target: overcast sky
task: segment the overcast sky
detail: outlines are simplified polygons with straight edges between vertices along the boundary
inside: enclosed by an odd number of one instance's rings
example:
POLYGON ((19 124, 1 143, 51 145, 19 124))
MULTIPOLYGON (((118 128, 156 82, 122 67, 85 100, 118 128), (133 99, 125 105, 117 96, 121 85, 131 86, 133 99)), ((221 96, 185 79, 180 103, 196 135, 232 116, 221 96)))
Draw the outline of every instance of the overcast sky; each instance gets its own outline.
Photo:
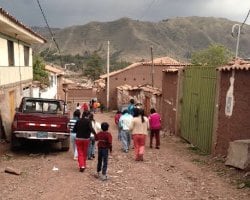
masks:
MULTIPOLYGON (((52 27, 57 27, 61 28, 76 25, 82 25, 92 21, 98 21, 103 22, 116 20, 123 17, 130 17, 128 18, 144 21, 160 21, 167 18, 191 16, 202 16, 207 17, 209 16, 226 18, 238 22, 243 22, 250 8, 250 0, 39 0, 49 24, 52 27)), ((38 5, 37 0, 0 0, 0 6, 24 24, 30 26, 46 26, 44 19, 38 5)), ((246 23, 250 24, 250 15, 246 23)))

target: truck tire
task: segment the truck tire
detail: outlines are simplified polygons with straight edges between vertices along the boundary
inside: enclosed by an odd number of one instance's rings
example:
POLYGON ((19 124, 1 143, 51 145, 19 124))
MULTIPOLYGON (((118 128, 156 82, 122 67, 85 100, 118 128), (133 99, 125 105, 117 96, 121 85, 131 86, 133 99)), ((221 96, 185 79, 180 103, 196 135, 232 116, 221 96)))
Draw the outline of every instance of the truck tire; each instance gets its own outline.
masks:
POLYGON ((21 145, 21 143, 17 137, 13 134, 12 133, 11 140, 11 149, 12 151, 16 151, 20 149, 21 145))
POLYGON ((70 145, 70 137, 68 137, 68 138, 62 141, 61 142, 61 150, 64 151, 69 151, 70 145))

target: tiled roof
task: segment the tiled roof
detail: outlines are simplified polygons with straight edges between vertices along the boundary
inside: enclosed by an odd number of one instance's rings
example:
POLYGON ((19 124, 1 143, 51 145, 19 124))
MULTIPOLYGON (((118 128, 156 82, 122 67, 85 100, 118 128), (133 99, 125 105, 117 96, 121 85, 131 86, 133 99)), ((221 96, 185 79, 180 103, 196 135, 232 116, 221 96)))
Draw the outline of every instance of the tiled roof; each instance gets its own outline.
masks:
POLYGON ((46 65, 45 67, 45 71, 46 70, 50 72, 54 73, 58 75, 63 75, 66 73, 62 70, 57 68, 50 65, 46 65))
POLYGON ((143 85, 133 86, 126 84, 120 86, 118 86, 117 89, 122 90, 141 90, 152 93, 152 94, 157 95, 161 95, 161 90, 158 88, 153 87, 149 85, 143 85))
POLYGON ((235 59, 227 64, 227 65, 216 68, 220 71, 224 71, 237 70, 250 70, 250 61, 239 58, 235 59))
POLYGON ((173 73, 177 72, 185 67, 186 65, 185 64, 183 65, 176 66, 172 66, 166 67, 164 70, 163 68, 163 72, 172 72, 173 73))
MULTIPOLYGON (((163 58, 158 58, 154 59, 154 66, 177 66, 186 65, 184 64, 183 64, 169 57, 161 57, 163 58)), ((125 68, 109 73, 109 76, 112 76, 120 73, 129 69, 135 68, 135 67, 143 65, 144 66, 151 66, 152 64, 152 62, 150 61, 146 62, 140 62, 134 63, 125 68)), ((107 74, 103 74, 105 75, 102 75, 99 77, 103 79, 107 77, 107 74)))
POLYGON ((20 27, 24 29, 31 34, 45 42, 46 42, 46 39, 44 38, 40 35, 32 30, 28 27, 24 25, 24 24, 19 21, 14 17, 7 12, 2 8, 0 6, 0 15, 1 15, 7 18, 7 19, 15 24, 20 27))

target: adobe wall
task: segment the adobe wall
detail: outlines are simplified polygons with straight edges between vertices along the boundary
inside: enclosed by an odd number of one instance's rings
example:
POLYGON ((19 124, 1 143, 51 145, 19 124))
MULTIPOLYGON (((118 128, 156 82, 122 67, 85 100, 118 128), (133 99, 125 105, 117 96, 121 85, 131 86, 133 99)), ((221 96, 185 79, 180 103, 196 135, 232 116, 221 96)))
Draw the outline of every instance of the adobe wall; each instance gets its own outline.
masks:
POLYGON ((230 85, 229 83, 229 79, 231 76, 231 72, 223 71, 219 74, 221 74, 219 98, 218 106, 219 104, 218 117, 218 124, 216 133, 217 139, 214 153, 218 155, 226 155, 229 146, 229 142, 232 141, 242 139, 250 139, 250 71, 240 70, 235 70, 234 94, 234 99, 235 103, 233 109, 233 113, 231 117, 227 117, 225 114, 225 110, 226 94, 228 89, 230 85))
POLYGON ((84 103, 89 103, 89 102, 91 99, 96 97, 95 91, 91 88, 69 88, 67 94, 67 98, 68 108, 71 112, 72 111, 76 108, 77 103, 80 103, 80 105, 84 103))
MULTIPOLYGON (((116 87, 119 86, 126 84, 133 86, 148 84, 151 84, 152 80, 151 71, 151 66, 145 66, 141 65, 124 71, 121 73, 119 73, 110 77, 110 109, 117 109, 117 92, 116 87)), ((155 66, 154 69, 155 72, 154 77, 154 87, 161 88, 162 86, 162 71, 164 68, 164 66, 155 66)))
POLYGON ((162 119, 162 129, 171 133, 175 133, 176 115, 176 101, 177 95, 178 77, 178 73, 171 73, 163 72, 163 76, 162 95, 162 107, 161 111, 162 119))

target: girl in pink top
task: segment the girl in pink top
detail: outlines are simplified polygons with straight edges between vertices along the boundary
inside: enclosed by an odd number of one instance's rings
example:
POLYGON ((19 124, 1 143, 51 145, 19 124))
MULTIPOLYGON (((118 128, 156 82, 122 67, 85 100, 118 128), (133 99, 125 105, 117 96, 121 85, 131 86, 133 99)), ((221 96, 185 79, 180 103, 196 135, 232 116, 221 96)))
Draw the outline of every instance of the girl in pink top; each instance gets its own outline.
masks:
POLYGON ((155 148, 158 149, 160 148, 160 136, 161 122, 161 118, 160 114, 158 114, 154 108, 151 108, 150 111, 151 114, 149 116, 150 134, 150 148, 154 147, 153 146, 153 139, 155 136, 156 143, 155 148))

